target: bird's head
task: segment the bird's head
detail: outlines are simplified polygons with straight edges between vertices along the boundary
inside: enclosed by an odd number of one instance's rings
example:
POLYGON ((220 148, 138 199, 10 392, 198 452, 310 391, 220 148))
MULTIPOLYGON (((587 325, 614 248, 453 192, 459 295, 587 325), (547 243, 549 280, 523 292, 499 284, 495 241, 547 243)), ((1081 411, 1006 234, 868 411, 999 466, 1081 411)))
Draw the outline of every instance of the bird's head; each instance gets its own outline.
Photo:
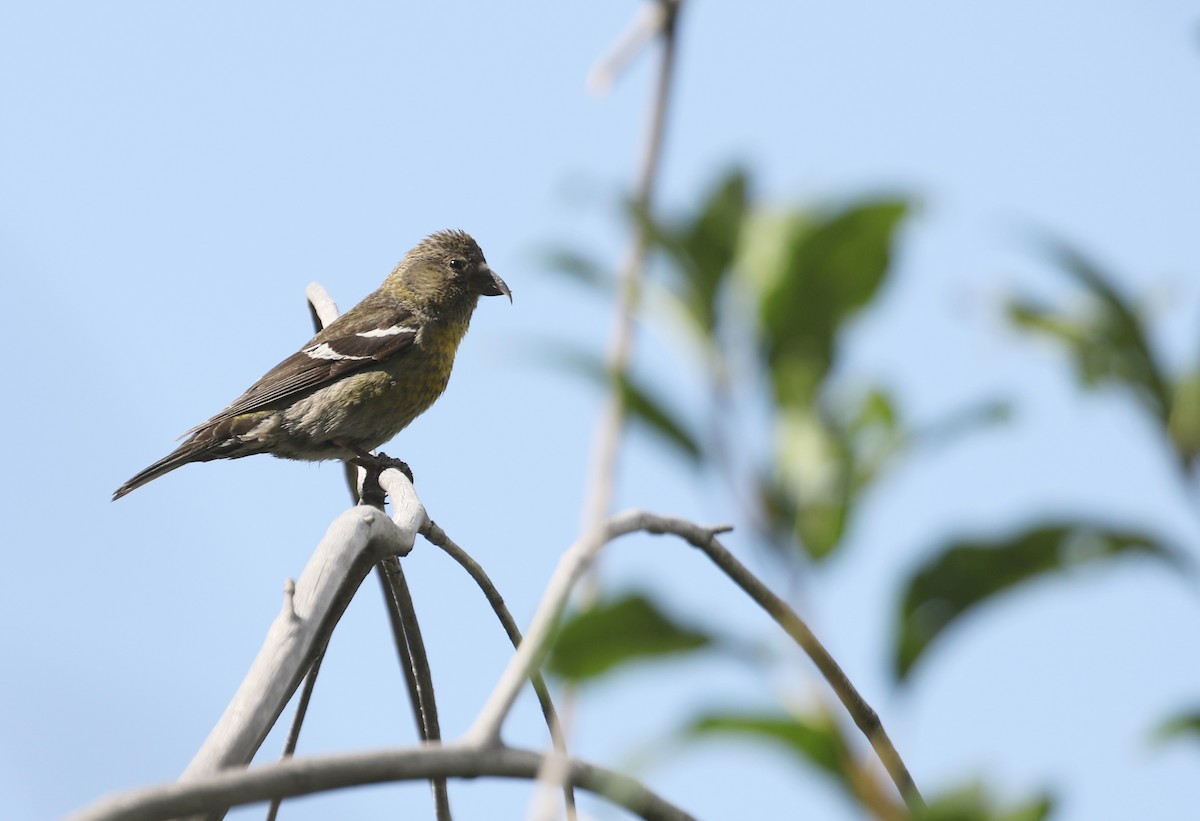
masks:
POLYGON ((507 295, 512 300, 511 291, 503 280, 490 269, 478 245, 471 236, 461 230, 447 230, 432 234, 412 249, 397 266, 390 278, 395 278, 403 291, 410 295, 420 304, 439 310, 472 309, 479 296, 507 295))

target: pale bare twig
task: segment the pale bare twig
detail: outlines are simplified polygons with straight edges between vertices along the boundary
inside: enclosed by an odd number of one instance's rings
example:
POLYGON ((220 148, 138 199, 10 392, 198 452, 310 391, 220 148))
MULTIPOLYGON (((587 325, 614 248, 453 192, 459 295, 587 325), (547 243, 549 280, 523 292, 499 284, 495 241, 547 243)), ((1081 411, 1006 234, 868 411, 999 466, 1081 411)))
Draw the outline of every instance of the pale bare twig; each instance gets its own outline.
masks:
POLYGON ((693 525, 687 532, 675 531, 693 545, 701 549, 725 574, 767 612, 809 656, 872 746, 909 808, 914 811, 924 807, 924 802, 910 773, 884 729, 878 716, 857 690, 841 668, 798 614, 734 557, 716 538, 704 538, 705 531, 693 525))
POLYGON ((337 305, 325 288, 317 282, 312 282, 306 288, 305 292, 314 327, 318 332, 331 323, 339 316, 337 305))
MULTIPOLYGON (((296 710, 281 756, 282 760, 293 756, 297 747, 299 736, 313 692, 325 651, 321 650, 315 657, 304 679, 304 684, 297 702, 296 710)), ((272 800, 268 812, 267 821, 275 821, 282 802, 278 797, 272 800)))
POLYGON ((641 530, 654 533, 669 532, 706 532, 711 535, 729 529, 724 527, 705 530, 689 522, 670 519, 641 511, 633 510, 613 516, 570 546, 564 553, 546 588, 524 638, 473 724, 463 738, 470 743, 485 745, 498 742, 500 730, 524 682, 540 665, 573 587, 586 573, 605 544, 622 535, 641 530), (672 529, 667 530, 665 522, 673 522, 672 529))
MULTIPOLYGON (((324 656, 326 650, 322 649, 316 656, 306 674, 294 717, 280 758, 286 759, 293 756, 297 747, 300 734, 324 656)), ((338 310, 336 304, 328 293, 319 283, 313 282, 306 287, 306 297, 314 329, 317 333, 338 316, 338 310)), ((282 803, 281 798, 274 798, 270 804, 266 821, 275 821, 282 803)))
POLYGON ((622 535, 637 531, 675 534, 701 550, 736 584, 767 612, 809 656, 869 741, 908 806, 915 810, 924 805, 916 785, 874 711, 853 685, 840 667, 800 617, 730 553, 715 537, 729 527, 706 527, 681 519, 634 510, 611 517, 593 534, 578 541, 565 552, 548 585, 523 641, 464 739, 471 743, 486 744, 498 741, 501 727, 526 676, 539 665, 573 587, 587 571, 604 545, 622 535))
MULTIPOLYGON (((641 297, 642 278, 649 245, 649 238, 645 221, 638 220, 632 241, 620 268, 618 299, 606 363, 614 384, 608 393, 594 435, 590 470, 585 487, 581 532, 589 535, 597 530, 612 507, 619 448, 627 410, 623 393, 615 385, 626 373, 633 352, 635 321, 641 297)), ((641 8, 631 25, 591 73, 589 83, 594 88, 607 87, 632 56, 656 35, 661 41, 655 86, 649 105, 649 113, 634 195, 634 204, 644 216, 650 213, 662 155, 668 107, 674 72, 678 15, 682 0, 653 0, 641 8)), ((562 757, 548 757, 540 783, 550 786, 563 782, 562 757)), ((562 700, 564 715, 569 715, 574 703, 574 690, 568 686, 562 700)), ((533 818, 547 817, 551 814, 547 806, 532 813, 533 818)), ((594 599, 595 590, 589 590, 587 596, 594 599)))
POLYGON ((410 550, 416 533, 427 518, 408 481, 398 470, 387 470, 382 478, 396 507, 394 521, 371 508, 355 507, 335 519, 302 573, 270 629, 260 651, 229 706, 182 776, 185 780, 223 769, 247 765, 303 678, 318 650, 325 646, 332 629, 370 568, 384 555, 404 555, 410 550))
MULTIPOLYGON (((99 800, 68 817, 67 821, 158 821, 281 797, 293 797, 346 787, 409 780, 492 777, 533 779, 539 770, 544 756, 532 751, 498 746, 473 747, 459 745, 423 746, 330 756, 294 758, 251 769, 233 769, 191 780, 116 794, 99 800)), ((567 780, 575 786, 594 793, 648 821, 695 821, 694 817, 660 797, 633 778, 574 758, 570 763, 567 780)))
MULTIPOLYGON (((653 0, 660 13, 657 30, 662 42, 655 90, 650 105, 650 113, 634 198, 635 203, 644 215, 650 213, 661 158, 675 58, 677 24, 680 0, 653 0)), ((583 533, 599 525, 608 514, 611 504, 618 448, 626 410, 621 391, 611 390, 596 430, 583 519, 583 533)), ((632 352, 636 315, 641 293, 641 282, 649 239, 644 221, 638 221, 634 236, 620 270, 620 286, 614 327, 607 356, 608 370, 615 378, 627 371, 632 352)))
MULTIPOLYGON (((378 568, 386 596, 389 600, 389 612, 394 609, 398 616, 397 624, 401 632, 397 643, 406 649, 401 656, 407 674, 412 673, 409 684, 418 720, 418 727, 422 740, 431 743, 440 743, 441 735, 431 670, 410 592, 399 559, 389 556, 379 563, 378 568)), ((451 816, 446 778, 442 777, 431 778, 430 784, 434 799, 437 821, 450 821, 451 816)))
MULTIPOLYGON (((458 545, 435 522, 430 521, 421 534, 430 542, 441 549, 467 571, 486 597, 514 647, 518 648, 523 640, 520 630, 498 590, 480 564, 458 545)), ((541 673, 535 669, 529 678, 536 694, 550 734, 553 748, 556 754, 565 757, 567 753, 566 739, 546 683, 541 673)), ((573 787, 567 782, 562 788, 568 821, 578 818, 573 787)))
POLYGON ((641 6, 628 26, 588 73, 586 87, 593 93, 605 93, 610 90, 616 79, 643 48, 650 41, 662 31, 667 13, 666 3, 656 2, 648 2, 641 6))
MULTIPOLYGON (((395 557, 387 557, 379 562, 377 569, 395 645, 406 684, 419 738, 423 741, 441 741, 440 728, 431 673, 412 599, 399 560, 395 557)), ((319 332, 339 316, 335 301, 319 283, 313 282, 306 287, 306 294, 315 329, 319 332)), ((437 821, 451 821, 447 782, 444 778, 431 780, 437 821)), ((346 461, 345 466, 347 484, 353 500, 359 501, 359 487, 363 470, 346 461)), ((308 675, 315 678, 316 667, 308 675)), ((302 714, 298 713, 298 719, 302 721, 302 714)))

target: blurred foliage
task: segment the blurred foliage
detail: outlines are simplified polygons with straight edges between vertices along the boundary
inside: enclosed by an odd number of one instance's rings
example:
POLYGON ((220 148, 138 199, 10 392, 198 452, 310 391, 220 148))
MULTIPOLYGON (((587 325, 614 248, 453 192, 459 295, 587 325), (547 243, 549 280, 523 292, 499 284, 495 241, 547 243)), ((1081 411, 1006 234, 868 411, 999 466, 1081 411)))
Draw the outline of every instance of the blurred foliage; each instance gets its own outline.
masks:
POLYGON ((1044 245, 1051 260, 1079 284, 1086 300, 1083 310, 1073 312, 1048 306, 1027 297, 1012 298, 1008 307, 1008 316, 1019 327, 1042 335, 1062 345, 1072 358, 1080 381, 1087 386, 1114 385, 1128 390, 1162 429, 1184 467, 1190 469, 1200 454, 1200 371, 1195 370, 1173 381, 1152 349, 1146 327, 1138 309, 1115 288, 1114 277, 1077 250, 1061 242, 1047 240, 1044 245))
POLYGON ((835 211, 796 218, 785 223, 781 264, 769 276, 759 303, 763 347, 777 402, 782 408, 809 412, 818 397, 819 389, 833 366, 838 335, 847 319, 872 301, 888 273, 895 230, 908 209, 907 202, 891 198, 860 203, 835 211))
POLYGON ((581 376, 603 388, 618 391, 632 421, 645 426, 663 444, 692 462, 700 462, 705 457, 698 436, 690 430, 681 413, 671 408, 666 400, 656 395, 651 389, 630 373, 614 374, 596 354, 558 342, 539 344, 533 348, 535 355, 544 360, 581 376))
MULTIPOLYGON (((681 411, 627 374, 614 375, 595 357, 570 353, 567 365, 595 382, 605 382, 621 391, 632 420, 645 426, 668 448, 728 476, 755 505, 750 516, 767 542, 789 551, 799 546, 812 560, 830 556, 840 544, 860 498, 904 447, 921 442, 906 426, 890 394, 880 386, 834 400, 829 384, 836 369, 838 342, 848 322, 876 299, 887 279, 897 233, 911 206, 907 200, 885 196, 833 208, 781 211, 752 202, 752 182, 744 170, 734 169, 718 179, 691 213, 659 219, 631 205, 629 215, 663 262, 663 292, 685 320, 692 340, 701 348, 712 392, 710 436, 699 436, 681 411), (764 399, 773 412, 775 446, 766 454, 748 447, 729 410, 732 405, 747 406, 764 399), (753 340, 756 375, 732 367, 731 340, 753 340), (734 465, 729 453, 739 454, 750 465, 734 465)), ((612 278, 591 260, 566 250, 549 256, 556 271, 611 294, 612 278)))
POLYGON ((1162 723, 1154 732, 1155 740, 1161 743, 1170 742, 1185 738, 1189 738, 1200 743, 1200 709, 1181 713, 1162 723))
POLYGON ((553 249, 544 254, 542 261, 545 267, 578 283, 594 289, 608 297, 615 293, 615 279, 601 263, 573 249, 563 247, 553 249))
POLYGON ((822 709, 810 715, 798 715, 776 711, 754 712, 741 709, 714 711, 697 717, 683 730, 686 738, 718 737, 740 737, 781 748, 804 765, 812 766, 832 779, 849 798, 870 811, 872 815, 885 821, 906 819, 910 816, 896 800, 891 786, 880 781, 881 776, 873 763, 857 760, 851 745, 830 713, 822 709))
POLYGON ((577 681, 595 678, 617 667, 630 662, 696 651, 710 647, 716 639, 706 632, 679 622, 664 614, 650 598, 640 593, 629 593, 619 597, 598 602, 584 611, 569 616, 561 626, 546 662, 546 669, 562 678, 577 681))
POLYGON ((1041 821, 1048 817, 1053 807, 1053 800, 1046 794, 1026 804, 1011 808, 1003 809, 998 807, 982 786, 975 785, 940 796, 930 802, 924 811, 914 816, 914 821, 1041 821))
POLYGON ((727 712, 712 712, 696 717, 686 729, 686 733, 694 737, 710 735, 737 735, 779 744, 789 752, 837 779, 844 786, 849 787, 852 780, 848 765, 852 760, 849 748, 831 717, 824 713, 809 717, 773 712, 758 713, 741 710, 731 710, 727 712))
MULTIPOLYGON (((703 406, 681 408, 665 400, 659 387, 611 373, 597 357, 567 355, 571 369, 622 393, 632 421, 645 426, 665 447, 727 480, 761 540, 793 560, 819 562, 837 553, 869 493, 897 460, 917 450, 940 446, 1011 418, 1007 402, 987 401, 949 411, 932 423, 912 424, 886 385, 859 382, 848 391, 839 358, 844 338, 857 319, 887 292, 899 237, 914 206, 909 199, 886 195, 830 207, 781 209, 753 199, 754 182, 744 169, 734 169, 715 181, 690 211, 661 217, 630 207, 629 216, 650 245, 656 264, 647 283, 682 320, 711 396, 703 406), (765 407, 771 427, 766 442, 745 429, 746 413, 755 418, 765 407)), ((1066 518, 1035 523, 1012 536, 956 541, 937 547, 904 584, 892 651, 893 674, 904 681, 938 636, 978 606, 1026 582, 1050 577, 1083 564, 1125 556, 1147 556, 1179 562, 1180 557, 1146 533, 1066 518)), ((1052 340, 1068 353, 1083 385, 1117 385, 1129 391, 1167 436, 1184 468, 1192 468, 1200 452, 1200 360, 1181 378, 1172 378, 1154 353, 1143 316, 1096 263, 1063 242, 1045 241, 1045 253, 1080 286, 1087 307, 1076 313, 1024 297, 1011 300, 1006 312, 1016 327, 1052 340)), ((645 596, 629 595, 576 615, 565 624, 549 665, 562 677, 581 679, 600 675, 629 661, 711 647, 713 637, 667 618, 645 596)), ((832 716, 734 710, 699 715, 687 728, 687 736, 735 735, 788 749, 798 759, 835 779, 865 811, 879 818, 909 817, 890 791, 874 784, 878 772, 856 759, 832 716)), ((940 821, 1038 821, 1050 814, 1051 800, 1044 796, 1015 808, 1000 808, 979 785, 937 797, 918 818, 940 821)), ((566 251, 553 258, 558 271, 610 297, 617 290, 615 279, 598 264, 566 251)), ((1163 726, 1162 737, 1200 734, 1200 714, 1191 713, 1163 726)))
POLYGON ((672 292, 691 321, 699 339, 706 344, 716 342, 719 316, 719 300, 723 284, 731 270, 748 210, 749 180, 742 170, 734 170, 721 179, 705 199, 698 213, 694 217, 659 223, 636 206, 631 206, 630 212, 652 244, 664 252, 672 262, 672 292))
MULTIPOLYGON (((727 337, 755 339, 775 418, 777 447, 754 471, 748 482, 761 534, 776 545, 799 545, 815 560, 827 556, 839 545, 860 492, 870 485, 908 437, 890 396, 881 387, 836 404, 827 398, 827 383, 835 364, 838 338, 848 320, 872 302, 887 277, 896 232, 910 205, 897 197, 870 200, 835 209, 780 214, 752 206, 747 196, 751 186, 744 171, 734 170, 717 182, 692 215, 657 221, 635 211, 635 219, 668 262, 670 290, 713 363, 710 380, 718 408, 745 384, 729 385, 727 337), (749 290, 750 316, 724 293, 732 283, 749 290), (750 251, 738 245, 748 233, 753 236, 750 251), (736 325, 732 335, 717 332, 736 325)), ((737 431, 727 431, 726 442, 737 442, 737 431)))
POLYGON ((905 586, 901 607, 896 621, 897 633, 894 647, 893 670, 898 679, 904 679, 937 636, 967 612, 997 595, 1027 581, 1085 563, 1127 555, 1149 556, 1176 561, 1176 556, 1150 536, 1075 523, 1038 526, 1006 539, 986 541, 959 541, 939 550, 919 568, 905 586))

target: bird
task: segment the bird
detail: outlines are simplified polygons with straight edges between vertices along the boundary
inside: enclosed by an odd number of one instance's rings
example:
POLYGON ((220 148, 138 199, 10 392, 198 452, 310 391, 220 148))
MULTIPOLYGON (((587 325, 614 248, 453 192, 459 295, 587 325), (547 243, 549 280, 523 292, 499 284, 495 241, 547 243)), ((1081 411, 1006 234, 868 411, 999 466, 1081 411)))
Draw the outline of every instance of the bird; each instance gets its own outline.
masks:
POLYGON ((429 235, 408 252, 377 289, 314 336, 295 353, 280 362, 219 413, 182 435, 188 439, 172 452, 133 476, 113 493, 113 501, 188 463, 237 458, 264 453, 285 459, 315 461, 338 459, 363 464, 377 458, 369 452, 391 439, 433 404, 447 386, 457 350, 481 296, 513 296, 506 282, 489 267, 477 242, 463 230, 444 230, 429 235))

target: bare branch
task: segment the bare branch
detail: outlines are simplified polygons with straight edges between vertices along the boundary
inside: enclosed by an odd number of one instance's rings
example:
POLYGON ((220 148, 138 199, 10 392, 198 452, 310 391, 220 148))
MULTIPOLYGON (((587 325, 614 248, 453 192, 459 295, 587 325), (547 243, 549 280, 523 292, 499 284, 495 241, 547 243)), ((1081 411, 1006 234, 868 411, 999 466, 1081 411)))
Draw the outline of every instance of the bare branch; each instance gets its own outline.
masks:
POLYGON ((339 314, 335 301, 320 283, 312 282, 306 288, 305 292, 308 302, 311 316, 315 327, 318 332, 337 318, 339 314))
POLYGON ((692 544, 700 549, 736 584, 769 614, 806 653, 824 677, 872 746, 910 810, 915 812, 925 806, 914 780, 883 727, 877 714, 856 689, 845 673, 798 614, 734 557, 717 539, 699 540, 681 534, 692 544))
POLYGON ((689 539, 710 539, 716 534, 730 528, 706 529, 686 521, 633 510, 613 516, 572 545, 563 555, 546 589, 524 638, 472 726, 464 736, 464 740, 483 745, 496 743, 502 724, 527 678, 539 668, 572 589, 588 570, 605 544, 622 535, 641 530, 653 533, 673 532, 689 539))
MULTIPOLYGON (((431 673, 418 622, 401 565, 396 557, 387 557, 379 562, 377 568, 397 652, 407 687, 419 737, 423 741, 440 741, 440 730, 431 673)), ((339 315, 337 307, 328 293, 318 282, 307 285, 306 292, 314 326, 318 332, 335 320, 339 315)), ((431 783, 437 821, 450 821, 451 817, 446 779, 433 779, 431 783)), ((366 471, 346 461, 344 467, 347 483, 352 499, 359 500, 360 490, 366 479, 366 471)), ((272 812, 279 806, 277 801, 272 804, 272 812)), ((316 664, 308 680, 315 676, 316 664)), ((378 508, 383 509, 382 500, 378 508)))
POLYGON ((645 45, 662 31, 668 15, 665 2, 648 2, 641 6, 628 26, 604 55, 600 58, 589 72, 586 82, 587 89, 594 93, 607 93, 614 83, 616 78, 642 49, 645 45))
POLYGON ((586 572, 603 546, 618 537, 639 530, 657 534, 673 533, 701 550, 788 633, 812 660, 871 744, 908 806, 915 811, 925 805, 906 766, 886 733, 878 716, 857 690, 841 668, 794 610, 771 591, 721 544, 715 536, 730 529, 726 526, 704 527, 682 519, 660 516, 642 511, 627 511, 607 520, 595 536, 579 540, 565 552, 548 585, 524 640, 464 739, 481 744, 494 742, 528 672, 540 665, 572 588, 586 572))
MULTIPOLYGON (((431 521, 421 533, 427 540, 441 549, 463 567, 481 589, 508 636, 514 648, 518 648, 523 640, 520 630, 499 592, 480 564, 458 545, 435 522, 431 521)), ((558 757, 567 757, 566 739, 546 683, 540 672, 535 669, 529 677, 536 694, 550 734, 553 748, 558 757)), ((568 821, 573 821, 577 816, 576 804, 573 789, 570 784, 563 784, 563 790, 565 807, 568 821)))
MULTIPOLYGON (((537 752, 496 746, 482 748, 453 745, 443 747, 429 746, 340 755, 290 759, 248 770, 230 770, 183 782, 126 792, 106 797, 68 817, 67 821, 158 821, 281 797, 292 797, 345 787, 389 782, 437 778, 478 777, 535 778, 543 758, 537 752)), ((637 780, 580 760, 572 760, 567 776, 571 784, 596 794, 648 821, 695 821, 694 817, 655 794, 637 780)))
MULTIPOLYGON (((281 756, 284 759, 292 757, 298 745, 299 735, 304 722, 325 652, 321 650, 313 661, 304 678, 304 682, 293 719, 281 756)), ((272 801, 267 814, 267 821, 275 821, 282 801, 277 798, 272 801)))
POLYGON ((269 631, 262 648, 226 711, 183 774, 184 779, 195 778, 221 769, 248 764, 285 706, 372 565, 385 555, 405 555, 411 550, 415 536, 427 517, 406 477, 397 470, 387 470, 380 482, 386 481, 397 514, 394 522, 374 509, 360 506, 350 509, 336 519, 314 553, 269 631))
MULTIPOLYGON (((441 735, 431 670, 412 599, 401 564, 396 557, 387 557, 379 563, 378 570, 394 632, 415 713, 420 738, 426 742, 440 742, 441 735)), ((446 778, 433 778, 430 785, 434 798, 436 818, 440 821, 450 821, 451 815, 446 778)))
MULTIPOLYGON (((662 16, 657 28, 661 35, 662 46, 655 90, 650 106, 650 113, 634 201, 644 213, 650 213, 663 146, 667 111, 673 74, 678 13, 681 0, 655 0, 654 5, 662 16)), ((594 436, 592 463, 588 480, 582 529, 585 533, 600 524, 611 508, 614 478, 620 438, 626 411, 621 391, 611 390, 594 436)), ((641 282, 649 241, 644 221, 639 221, 631 245, 621 266, 619 295, 614 327, 607 356, 607 364, 611 374, 620 375, 626 372, 632 352, 636 313, 641 298, 641 282)))

